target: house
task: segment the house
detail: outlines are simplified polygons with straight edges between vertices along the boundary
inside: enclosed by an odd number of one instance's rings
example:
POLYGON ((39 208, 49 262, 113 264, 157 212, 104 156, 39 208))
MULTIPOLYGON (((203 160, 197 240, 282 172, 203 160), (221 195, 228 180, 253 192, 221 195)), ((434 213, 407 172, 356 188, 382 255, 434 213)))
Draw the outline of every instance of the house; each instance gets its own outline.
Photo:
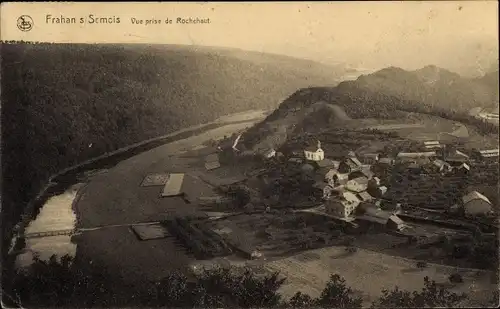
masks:
POLYGON ((320 197, 325 200, 328 200, 330 197, 332 193, 333 189, 330 185, 324 182, 316 182, 313 186, 314 194, 316 197, 320 197))
POLYGON ((468 155, 458 150, 455 150, 445 154, 443 160, 453 165, 460 165, 460 164, 469 162, 470 158, 468 155))
POLYGON ((344 185, 346 185, 349 179, 348 178, 348 174, 336 173, 333 177, 333 179, 335 186, 344 185))
POLYGON ((359 170, 354 171, 349 174, 349 178, 350 180, 353 179, 360 177, 365 177, 369 179, 371 179, 374 175, 372 171, 371 172, 369 168, 362 168, 359 170))
POLYGON ((381 198, 386 194, 387 190, 388 190, 386 186, 381 186, 377 187, 369 187, 367 190, 369 194, 376 198, 381 198))
POLYGON ((444 161, 439 159, 437 159, 431 162, 434 171, 444 173, 449 172, 451 169, 451 165, 444 161))
POLYGON ((321 142, 319 141, 318 140, 316 144, 312 144, 308 146, 304 149, 304 156, 306 160, 315 161, 319 161, 324 160, 324 152, 321 148, 321 142))
POLYGON ((466 216, 484 215, 492 213, 492 204, 488 198, 477 191, 473 191, 463 197, 462 200, 463 209, 466 216))
POLYGON ((356 209, 360 202, 356 195, 350 192, 344 191, 339 196, 334 199, 331 199, 325 203, 326 212, 335 216, 337 216, 342 218, 346 218, 352 215, 356 209))
POLYGON ((368 192, 364 191, 357 193, 356 196, 361 202, 367 202, 373 199, 373 198, 368 192))
POLYGON ((387 228, 391 230, 401 231, 402 230, 405 228, 405 224, 403 220, 402 220, 396 215, 391 215, 388 219, 386 225, 387 228))
POLYGON ((364 177, 359 177, 348 181, 345 186, 347 190, 354 192, 359 192, 366 191, 366 190, 368 186, 368 178, 364 177))
POLYGON ((455 168, 456 171, 460 173, 465 174, 469 172, 470 170, 470 166, 466 163, 462 163, 461 165, 455 168))
POLYGON ((339 168, 338 169, 340 173, 350 173, 354 171, 358 170, 364 165, 355 157, 349 157, 344 160, 339 164, 339 168))
POLYGON ((334 169, 330 169, 325 175, 324 177, 324 181, 328 183, 333 186, 334 186, 335 182, 334 180, 334 176, 338 174, 338 170, 334 169))
POLYGON ((425 141, 424 143, 424 147, 427 149, 432 149, 441 148, 441 146, 439 142, 440 141, 425 141))
POLYGON ((360 156, 360 160, 365 164, 374 164, 379 161, 380 155, 377 153, 365 153, 360 156))

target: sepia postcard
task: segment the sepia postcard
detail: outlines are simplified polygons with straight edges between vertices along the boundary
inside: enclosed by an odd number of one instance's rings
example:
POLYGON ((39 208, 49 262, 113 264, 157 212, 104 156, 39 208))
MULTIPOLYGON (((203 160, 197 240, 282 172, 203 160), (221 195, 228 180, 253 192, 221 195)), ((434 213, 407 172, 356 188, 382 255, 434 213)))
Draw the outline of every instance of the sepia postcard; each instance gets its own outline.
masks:
POLYGON ((6 308, 124 308, 147 307, 188 308, 378 308, 499 307, 499 90, 498 1, 313 1, 293 2, 3 2, 0 7, 1 99, 1 156, 2 306, 6 308))

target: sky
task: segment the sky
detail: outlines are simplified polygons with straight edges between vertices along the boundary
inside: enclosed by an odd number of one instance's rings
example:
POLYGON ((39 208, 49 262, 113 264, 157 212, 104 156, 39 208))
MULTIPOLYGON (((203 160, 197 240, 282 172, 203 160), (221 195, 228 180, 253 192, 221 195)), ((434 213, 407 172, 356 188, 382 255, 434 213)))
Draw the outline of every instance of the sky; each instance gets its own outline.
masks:
POLYGON ((75 42, 121 42, 177 44, 220 46, 281 54, 331 63, 346 63, 356 67, 377 68, 389 66, 397 66, 407 69, 415 69, 432 64, 459 71, 471 69, 482 70, 498 57, 498 1, 397 1, 347 2, 219 3, 54 3, 2 4, 2 38, 13 33, 19 39, 35 37, 40 41, 75 42), (121 16, 121 25, 49 25, 44 23, 46 14, 72 16, 84 16, 92 13, 101 16, 121 16), (174 19, 178 16, 208 18, 212 21, 209 25, 187 25, 139 26, 131 24, 131 19, 168 18, 174 19), (22 13, 32 16, 37 26, 33 31, 21 33, 15 26, 15 19, 22 13))
POLYGON ((309 58, 324 61, 343 62, 366 67, 383 67, 391 65, 414 69, 430 64, 442 65, 450 67, 459 66, 463 61, 472 62, 476 54, 496 58, 498 53, 498 5, 496 1, 464 2, 450 1, 446 2, 341 2, 326 4, 319 3, 311 4, 309 9, 299 6, 293 9, 284 4, 282 17, 278 21, 274 12, 264 12, 256 7, 245 9, 245 14, 260 15, 252 20, 242 18, 227 25, 232 34, 212 41, 214 45, 230 46, 309 58), (238 36, 238 33, 246 33, 246 36, 238 36), (243 28, 252 29, 250 33, 243 28))

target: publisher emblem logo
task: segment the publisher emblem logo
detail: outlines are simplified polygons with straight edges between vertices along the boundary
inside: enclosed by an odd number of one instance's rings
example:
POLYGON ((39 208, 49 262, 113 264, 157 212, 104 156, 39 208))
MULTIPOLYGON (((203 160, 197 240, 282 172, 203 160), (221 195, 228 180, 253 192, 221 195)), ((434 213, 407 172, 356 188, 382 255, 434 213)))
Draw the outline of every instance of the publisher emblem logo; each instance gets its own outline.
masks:
POLYGON ((30 31, 33 27, 34 23, 31 17, 27 15, 21 15, 17 20, 17 25, 18 29, 25 32, 30 31))

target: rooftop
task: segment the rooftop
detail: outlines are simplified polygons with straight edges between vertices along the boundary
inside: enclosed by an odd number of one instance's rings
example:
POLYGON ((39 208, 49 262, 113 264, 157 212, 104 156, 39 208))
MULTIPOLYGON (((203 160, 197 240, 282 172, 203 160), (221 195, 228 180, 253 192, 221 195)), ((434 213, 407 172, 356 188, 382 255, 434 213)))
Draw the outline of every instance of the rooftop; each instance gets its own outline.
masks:
POLYGON ((487 197, 476 191, 473 191, 468 194, 464 196, 463 196, 462 200, 464 204, 476 199, 480 199, 490 204, 491 204, 490 200, 487 197))

